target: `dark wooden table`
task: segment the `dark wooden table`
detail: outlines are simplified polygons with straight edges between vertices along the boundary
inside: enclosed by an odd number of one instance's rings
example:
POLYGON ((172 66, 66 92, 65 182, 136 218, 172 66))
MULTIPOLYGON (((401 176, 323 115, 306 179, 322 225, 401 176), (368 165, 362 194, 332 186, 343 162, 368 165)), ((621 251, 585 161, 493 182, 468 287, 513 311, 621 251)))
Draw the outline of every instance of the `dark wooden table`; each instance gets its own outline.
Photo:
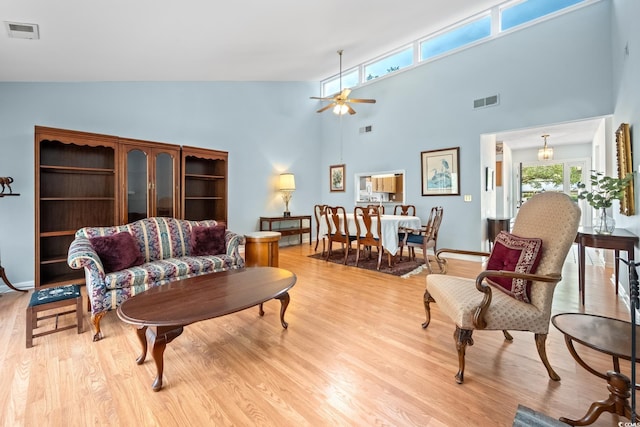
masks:
POLYGON ((295 235, 299 235, 299 244, 302 244, 303 240, 303 234, 309 234, 309 244, 311 245, 311 215, 299 215, 301 216, 275 217, 260 217, 260 231, 275 231, 280 232, 283 237, 295 235), (275 223, 277 227, 273 227, 275 223))
POLYGON ((628 260, 634 261, 634 248, 639 239, 636 235, 624 229, 616 228, 611 235, 599 234, 595 233, 592 227, 581 227, 578 232, 575 241, 578 245, 579 259, 578 258, 579 270, 579 296, 581 304, 585 305, 585 247, 611 249, 615 251, 615 281, 616 295, 618 294, 619 272, 619 263, 618 259, 621 250, 627 251, 628 260))
POLYGON ((491 249, 495 240, 496 236, 502 231, 510 232, 511 218, 487 218, 487 236, 490 244, 489 248, 491 249))
POLYGON ((222 316, 246 309, 258 305, 260 317, 264 315, 262 303, 272 299, 277 299, 281 301, 280 319, 282 326, 286 329, 288 325, 283 318, 290 299, 288 292, 296 282, 296 275, 287 270, 271 267, 256 267, 203 275, 177 281, 150 289, 124 302, 116 311, 120 319, 135 326, 142 346, 142 354, 136 359, 137 364, 143 364, 147 353, 147 336, 152 346, 152 354, 157 370, 157 375, 152 385, 153 391, 158 391, 162 388, 163 356, 166 345, 182 333, 184 326, 200 321, 222 316))
MULTIPOLYGON (((566 344, 569 351, 578 364, 594 375, 607 380, 610 395, 608 399, 593 403, 583 418, 579 420, 573 420, 562 417, 560 421, 576 426, 588 425, 594 422, 602 412, 609 412, 631 418, 631 410, 629 402, 631 383, 628 377, 620 373, 619 359, 631 360, 631 322, 600 316, 582 313, 563 313, 553 316, 552 321, 553 325, 564 334, 566 344), (613 370, 602 373, 589 366, 578 354, 574 346, 574 341, 602 353, 612 356, 613 364, 613 370)), ((640 340, 636 344, 636 355, 640 349, 640 340)), ((636 325, 636 334, 640 333, 640 327, 636 325)))

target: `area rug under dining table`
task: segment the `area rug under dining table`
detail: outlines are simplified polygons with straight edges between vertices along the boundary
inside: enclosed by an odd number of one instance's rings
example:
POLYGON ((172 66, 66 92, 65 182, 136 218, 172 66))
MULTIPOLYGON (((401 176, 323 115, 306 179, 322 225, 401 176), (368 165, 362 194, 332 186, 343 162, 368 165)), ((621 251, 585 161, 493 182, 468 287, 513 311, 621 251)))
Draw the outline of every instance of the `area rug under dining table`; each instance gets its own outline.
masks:
MULTIPOLYGON (((367 270, 378 271, 382 273, 390 274, 395 276, 408 277, 412 275, 420 273, 424 268, 424 264, 422 259, 410 260, 406 254, 401 260, 398 255, 393 262, 391 267, 388 266, 388 255, 383 253, 383 259, 380 270, 376 270, 377 264, 377 253, 374 252, 370 259, 368 253, 363 254, 361 251, 359 263, 357 268, 362 268, 367 270)), ((328 261, 333 263, 342 264, 344 260, 344 251, 334 249, 328 261)), ((347 266, 355 267, 356 250, 351 249, 347 259, 347 266)), ((319 252, 308 257, 321 260, 326 260, 326 252, 324 255, 319 252)))

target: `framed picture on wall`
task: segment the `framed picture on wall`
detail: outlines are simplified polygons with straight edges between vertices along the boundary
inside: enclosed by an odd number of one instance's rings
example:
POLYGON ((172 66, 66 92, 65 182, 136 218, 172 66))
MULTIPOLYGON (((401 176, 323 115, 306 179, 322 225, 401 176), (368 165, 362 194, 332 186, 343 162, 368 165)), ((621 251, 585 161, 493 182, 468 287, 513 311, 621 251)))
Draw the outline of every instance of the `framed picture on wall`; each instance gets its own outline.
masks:
POLYGON ((459 147, 427 151, 421 152, 421 168, 422 196, 460 195, 459 158, 459 147))
POLYGON ((330 165, 330 192, 345 192, 345 164, 338 165, 330 165))

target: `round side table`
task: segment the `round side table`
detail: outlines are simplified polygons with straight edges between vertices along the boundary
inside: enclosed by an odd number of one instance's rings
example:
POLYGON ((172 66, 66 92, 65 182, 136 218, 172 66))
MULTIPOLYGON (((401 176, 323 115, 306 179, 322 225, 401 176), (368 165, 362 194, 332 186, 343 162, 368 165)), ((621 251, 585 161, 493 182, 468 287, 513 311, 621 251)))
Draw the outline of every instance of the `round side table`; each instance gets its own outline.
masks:
POLYGON ((279 267, 279 241, 281 236, 281 232, 264 231, 250 233, 245 235, 246 242, 245 247, 245 265, 248 267, 262 266, 279 267))

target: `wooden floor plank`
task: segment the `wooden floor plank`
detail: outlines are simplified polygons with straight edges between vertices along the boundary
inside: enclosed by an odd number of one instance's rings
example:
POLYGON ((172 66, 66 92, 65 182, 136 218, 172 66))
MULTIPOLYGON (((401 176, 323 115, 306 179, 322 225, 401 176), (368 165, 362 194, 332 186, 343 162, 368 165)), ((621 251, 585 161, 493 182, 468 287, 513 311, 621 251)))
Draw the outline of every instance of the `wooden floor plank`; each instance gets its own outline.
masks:
MULTIPOLYGON (((284 331, 279 323, 279 301, 265 303, 265 317, 258 316, 257 308, 188 326, 183 334, 166 347, 164 389, 156 394, 150 389, 156 370, 150 355, 142 366, 134 364, 140 348, 133 329, 109 312, 103 320, 104 340, 94 343, 86 313, 84 334, 78 335, 74 329, 35 339, 32 349, 25 349, 25 310, 30 296, 12 291, 0 296, 0 406, 3 426, 117 425, 174 426, 182 425, 343 426, 450 426, 463 425, 510 426, 519 403, 554 417, 581 418, 593 401, 607 398, 606 384, 577 365, 568 352, 561 334, 551 325, 547 346, 548 357, 563 381, 550 381, 537 354, 532 333, 513 332, 514 341, 506 344, 500 332, 474 332, 475 345, 468 348, 464 385, 456 385, 457 357, 453 336, 454 325, 433 306, 431 323, 427 331, 420 328, 425 316, 422 301, 426 271, 406 279, 309 258, 309 244, 280 248, 280 266, 294 272, 298 278, 286 316, 290 326, 284 331)), ((596 253, 589 256, 586 275, 587 297, 586 308, 578 305, 576 249, 569 254, 554 300, 553 312, 587 312, 629 320, 625 303, 615 296, 610 269, 606 269, 596 253)), ((480 264, 453 260, 448 273, 471 277, 482 268, 480 264)), ((611 368, 611 360, 592 351, 585 358, 604 371, 611 368)), ((594 426, 614 426, 623 419, 604 413, 594 426)))

